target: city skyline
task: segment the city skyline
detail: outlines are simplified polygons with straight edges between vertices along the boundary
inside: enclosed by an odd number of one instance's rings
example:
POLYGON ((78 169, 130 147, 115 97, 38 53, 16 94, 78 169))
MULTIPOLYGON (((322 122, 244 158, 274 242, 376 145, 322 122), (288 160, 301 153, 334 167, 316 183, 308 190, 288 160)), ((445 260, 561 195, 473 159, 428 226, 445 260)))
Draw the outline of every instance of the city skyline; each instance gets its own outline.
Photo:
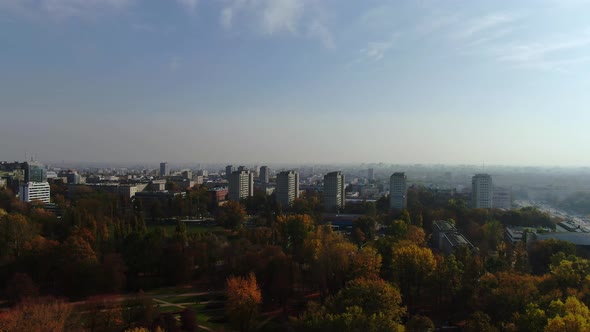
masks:
POLYGON ((237 160, 244 164, 357 164, 362 162, 537 166, 590 166, 590 155, 581 152, 584 142, 590 142, 588 105, 590 84, 590 28, 585 14, 590 8, 586 1, 460 2, 353 2, 297 0, 196 1, 184 0, 157 3, 135 0, 84 1, 66 0, 15 1, 0 0, 0 41, 5 46, 0 57, 0 151, 4 160, 23 160, 25 153, 47 163, 59 161, 121 163, 195 162, 214 164, 237 160))

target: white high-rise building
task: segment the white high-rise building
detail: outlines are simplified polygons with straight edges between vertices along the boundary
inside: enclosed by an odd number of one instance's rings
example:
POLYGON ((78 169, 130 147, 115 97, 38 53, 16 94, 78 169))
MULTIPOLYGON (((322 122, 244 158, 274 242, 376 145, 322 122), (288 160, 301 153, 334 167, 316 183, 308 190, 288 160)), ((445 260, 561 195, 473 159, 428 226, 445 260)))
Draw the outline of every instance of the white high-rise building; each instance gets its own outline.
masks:
POLYGON ((20 185, 19 190, 19 200, 26 202, 40 201, 44 203, 50 203, 50 187, 49 183, 45 182, 28 182, 20 185))
POLYGON ((297 171, 290 170, 292 171, 285 171, 281 172, 277 175, 276 190, 276 194, 277 200, 283 207, 287 207, 292 205, 294 200, 299 197, 299 175, 297 171))
POLYGON ((337 212, 345 207, 345 178, 341 171, 336 172, 330 172, 324 176, 324 204, 327 211, 333 212, 337 212))
POLYGON ((407 178, 404 172, 396 172, 391 175, 390 180, 390 209, 405 209, 407 206, 407 178))
POLYGON ((240 200, 248 197, 253 196, 254 183, 253 178, 253 173, 247 170, 246 170, 232 172, 229 176, 229 186, 228 199, 235 201, 240 201, 240 200))
POLYGON ((472 208, 493 208, 493 185, 491 176, 488 174, 476 174, 472 179, 472 208))

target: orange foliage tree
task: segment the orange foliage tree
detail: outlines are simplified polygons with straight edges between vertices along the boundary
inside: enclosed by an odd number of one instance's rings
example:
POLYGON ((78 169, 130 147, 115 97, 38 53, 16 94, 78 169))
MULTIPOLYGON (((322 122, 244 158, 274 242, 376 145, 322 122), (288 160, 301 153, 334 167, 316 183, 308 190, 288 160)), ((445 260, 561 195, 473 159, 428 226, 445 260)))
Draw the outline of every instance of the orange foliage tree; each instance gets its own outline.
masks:
POLYGON ((258 306, 261 304, 262 300, 261 292, 257 284, 256 278, 254 274, 250 273, 248 277, 231 277, 227 279, 227 298, 226 306, 227 314, 240 331, 249 331, 256 318, 258 311, 258 306))

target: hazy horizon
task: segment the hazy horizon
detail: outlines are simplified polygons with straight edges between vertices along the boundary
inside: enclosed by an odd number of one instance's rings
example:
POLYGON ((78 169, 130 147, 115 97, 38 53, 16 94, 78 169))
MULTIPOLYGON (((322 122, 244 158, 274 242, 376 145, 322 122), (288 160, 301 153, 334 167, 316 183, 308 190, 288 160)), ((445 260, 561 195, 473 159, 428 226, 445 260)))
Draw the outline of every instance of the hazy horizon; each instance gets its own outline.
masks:
POLYGON ((590 166, 586 145, 590 142, 590 93, 590 45, 589 2, 552 0, 512 2, 483 1, 473 2, 414 1, 250 0, 149 2, 140 0, 0 0, 0 117, 0 160, 24 160, 25 153, 45 162, 156 164, 160 162, 218 164, 231 159, 247 164, 366 164, 375 163, 568 167, 590 166))

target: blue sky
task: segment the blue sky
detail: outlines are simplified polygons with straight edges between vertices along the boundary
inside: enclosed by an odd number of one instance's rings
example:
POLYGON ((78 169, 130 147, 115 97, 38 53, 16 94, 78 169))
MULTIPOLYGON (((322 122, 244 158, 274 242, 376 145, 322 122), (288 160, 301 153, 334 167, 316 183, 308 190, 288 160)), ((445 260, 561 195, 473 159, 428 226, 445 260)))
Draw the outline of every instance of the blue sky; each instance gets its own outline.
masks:
POLYGON ((590 2, 574 0, 496 1, 191 0, 0 0, 0 160, 23 159, 26 152, 46 161, 201 162, 263 163, 268 162, 364 162, 541 165, 590 165, 590 2))

